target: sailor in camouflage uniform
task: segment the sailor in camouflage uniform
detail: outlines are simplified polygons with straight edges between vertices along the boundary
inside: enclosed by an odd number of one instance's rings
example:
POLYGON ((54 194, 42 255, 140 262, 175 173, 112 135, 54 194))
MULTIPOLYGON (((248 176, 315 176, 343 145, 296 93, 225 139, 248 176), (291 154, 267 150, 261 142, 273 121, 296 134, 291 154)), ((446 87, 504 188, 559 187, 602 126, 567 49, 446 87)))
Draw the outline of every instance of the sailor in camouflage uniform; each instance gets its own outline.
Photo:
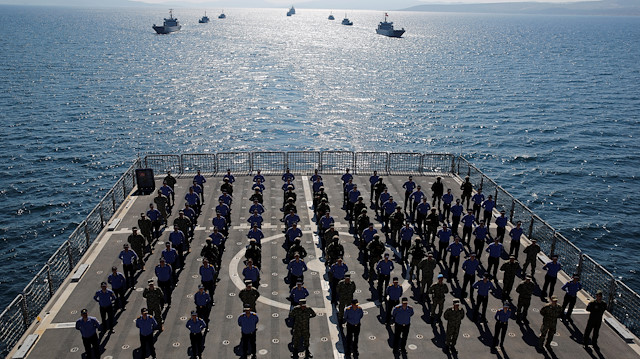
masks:
MULTIPOLYGON (((190 219, 184 215, 184 211, 180 209, 179 213, 178 211, 179 215, 176 219, 175 218, 173 223, 174 227, 178 227, 179 231, 180 231, 187 237, 184 239, 192 239, 193 233, 191 230, 192 226, 192 223, 190 219)), ((188 242, 184 243, 188 245, 188 242)))
POLYGON ((348 273, 346 273, 344 279, 339 282, 337 286, 338 300, 338 319, 340 324, 343 322, 344 310, 346 306, 350 305, 351 302, 356 289, 355 283, 351 281, 351 275, 348 273))
MULTIPOLYGON (((427 257, 422 259, 418 265, 419 272, 420 276, 416 279, 421 288, 421 297, 426 293, 425 289, 429 289, 433 282, 434 271, 437 265, 437 261, 433 257, 432 252, 428 252, 427 257)), ((427 301, 429 301, 429 297, 427 295, 427 301)))
POLYGON ((440 317, 441 317, 445 300, 445 295, 450 292, 447 286, 443 281, 444 277, 441 273, 438 276, 438 281, 429 288, 429 294, 432 294, 433 298, 433 303, 431 309, 431 317, 432 321, 435 320, 440 321, 440 317))
POLYGON ((131 245, 132 250, 136 253, 137 257, 137 265, 144 270, 143 265, 144 250, 145 244, 145 240, 143 236, 138 233, 137 227, 132 227, 132 234, 128 236, 127 242, 131 245))
POLYGON ((255 288, 253 288, 251 280, 244 280, 246 287, 239 292, 238 296, 244 304, 250 306, 252 312, 256 312, 256 303, 260 295, 259 291, 255 288))
POLYGON ((540 247, 537 243, 537 239, 531 239, 531 243, 528 247, 523 250, 526 256, 525 262, 522 269, 523 273, 524 273, 529 265, 531 265, 531 276, 535 275, 535 270, 537 262, 537 254, 542 251, 540 247))
POLYGON ((293 322, 293 352, 290 358, 298 358, 298 354, 300 350, 300 343, 302 340, 302 348, 305 352, 307 358, 312 358, 313 356, 309 350, 309 344, 310 334, 309 323, 310 319, 316 317, 315 311, 311 308, 306 306, 306 299, 301 299, 298 306, 294 307, 288 316, 293 322))
POLYGON ((164 304, 164 294, 162 290, 154 286, 154 282, 151 278, 148 282, 148 288, 145 288, 143 292, 143 297, 146 298, 148 310, 151 314, 156 320, 161 327, 162 332, 163 328, 162 308, 164 304))
POLYGON ((464 318, 465 314, 464 310, 460 306, 460 301, 457 299, 453 299, 453 306, 447 309, 444 313, 444 319, 447 320, 446 336, 446 340, 445 344, 450 352, 457 353, 455 347, 459 333, 461 323, 464 318))
POLYGON ((153 200, 156 205, 157 210, 160 211, 164 221, 163 223, 165 224, 167 223, 167 219, 170 214, 167 211, 168 201, 167 197, 163 195, 161 190, 158 190, 157 193, 158 194, 153 200))
POLYGON ((502 297, 503 300, 510 298, 510 294, 514 284, 515 278, 518 272, 521 268, 514 255, 510 255, 509 261, 502 264, 500 270, 504 272, 503 280, 502 297))
MULTIPOLYGON (((142 235, 146 240, 149 247, 151 247, 152 242, 153 242, 152 231, 153 227, 152 222, 149 218, 146 217, 145 213, 141 213, 139 218, 138 221, 138 226, 142 235)), ((152 251, 153 253, 152 248, 151 248, 151 253, 152 251)))
POLYGON ((380 240, 379 235, 375 234, 372 241, 367 245, 367 249, 369 252, 369 270, 368 274, 370 282, 372 280, 375 272, 375 268, 376 264, 380 261, 385 251, 385 246, 380 240))
POLYGON ((558 305, 556 296, 551 296, 551 302, 540 309, 540 313, 543 317, 543 322, 541 328, 541 333, 538 344, 541 348, 544 343, 546 347, 549 348, 551 344, 552 339, 556 332, 557 323, 557 319, 562 315, 562 308, 558 305), (546 343, 544 342, 546 337, 546 343))
POLYGON ((535 284, 531 281, 532 277, 531 275, 526 275, 526 279, 517 286, 516 291, 519 295, 517 305, 516 317, 518 322, 521 321, 528 323, 527 316, 528 309, 530 305, 532 296, 535 288, 535 284))
POLYGON ((330 267, 332 265, 340 258, 344 255, 344 249, 343 245, 339 243, 339 239, 338 236, 334 236, 332 240, 328 245, 326 249, 326 258, 325 265, 330 267))
POLYGON ((410 247, 409 252, 411 256, 409 277, 411 281, 414 277, 414 273, 418 272, 418 266, 425 256, 426 251, 424 246, 422 245, 420 237, 416 237, 414 244, 410 247))

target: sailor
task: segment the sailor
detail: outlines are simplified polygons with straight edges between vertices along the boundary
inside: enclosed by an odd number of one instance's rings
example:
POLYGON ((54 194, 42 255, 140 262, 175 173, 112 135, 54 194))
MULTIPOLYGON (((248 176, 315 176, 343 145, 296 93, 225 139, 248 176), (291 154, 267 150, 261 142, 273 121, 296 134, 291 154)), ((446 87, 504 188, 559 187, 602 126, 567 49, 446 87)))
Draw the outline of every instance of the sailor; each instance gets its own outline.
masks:
MULTIPOLYGON (((174 219, 173 225, 178 228, 178 230, 184 234, 185 238, 193 238, 193 229, 192 222, 185 214, 183 209, 178 212, 178 217, 174 219)), ((187 245, 186 240, 184 245, 187 245)))
POLYGON ((448 228, 446 224, 443 224, 442 228, 436 234, 439 239, 438 243, 439 247, 438 259, 444 266, 446 262, 447 249, 449 245, 452 232, 448 228))
POLYGON ((250 280, 252 281, 252 285, 257 288, 259 286, 260 276, 260 272, 258 268, 253 265, 253 260, 249 259, 245 268, 243 269, 242 274, 245 280, 250 280))
POLYGON ((256 190, 260 192, 261 193, 266 189, 261 179, 257 179, 257 181, 256 181, 252 184, 251 189, 255 192, 256 190))
POLYGON ((101 318, 103 325, 102 330, 103 332, 108 329, 110 333, 114 333, 114 319, 113 304, 117 299, 113 291, 107 288, 107 283, 102 281, 101 285, 101 289, 96 292, 93 298, 99 305, 101 318))
POLYGON ((288 251, 293 244, 297 238, 301 238, 302 236, 302 231, 301 229, 297 227, 297 223, 295 221, 291 226, 286 232, 285 237, 285 249, 288 251))
POLYGON ((504 347, 504 340, 506 336, 508 326, 508 322, 511 316, 512 312, 509 303, 505 301, 501 310, 497 310, 495 316, 494 315, 496 322, 494 331, 492 347, 495 348, 498 344, 498 339, 500 335, 500 347, 504 347))
POLYGON ((344 255, 344 246, 340 243, 338 235, 335 235, 329 243, 326 248, 326 252, 325 259, 326 257, 325 266, 330 267, 335 263, 344 255))
POLYGON ((563 321, 569 321, 573 322, 571 315, 577 299, 577 293, 582 289, 582 285, 579 281, 579 276, 576 274, 574 274, 571 281, 569 281, 563 285, 561 289, 566 292, 563 300, 562 309, 563 314, 562 317, 563 321), (566 307, 567 309, 566 315, 564 312, 566 307))
POLYGON ((528 324, 527 316, 528 310, 535 287, 535 284, 531 281, 532 277, 531 275, 526 275, 525 280, 517 286, 516 291, 519 294, 518 299, 516 315, 518 322, 523 321, 528 324))
MULTIPOLYGON (((475 221, 475 217, 472 211, 468 209, 468 213, 461 218, 463 225, 463 231, 462 240, 463 244, 466 244, 470 246, 472 232, 474 231, 473 226, 475 221)), ((455 226, 456 230, 457 232, 457 226, 455 226)), ((455 213, 454 215, 454 221, 455 219, 455 213)), ((485 234, 486 236, 486 231, 485 234)))
POLYGON ((134 284, 134 277, 135 273, 134 264, 137 260, 137 256, 135 252, 129 249, 129 245, 130 244, 126 243, 123 245, 123 249, 120 253, 118 257, 122 260, 123 266, 123 270, 124 274, 127 284, 127 288, 131 288, 135 289, 134 284))
POLYGON ((136 264, 144 270, 144 264, 143 260, 144 254, 145 240, 143 236, 138 233, 137 227, 132 227, 132 234, 129 235, 127 241, 131 246, 131 248, 135 253, 137 257, 136 264))
POLYGON ((428 203, 426 195, 421 189, 421 185, 418 185, 415 191, 410 194, 409 199, 412 203, 411 219, 416 219, 416 212, 424 214, 425 218, 431 206, 428 203), (427 205, 422 205, 422 203, 427 203, 427 205))
POLYGON ((394 268, 394 263, 389 258, 389 253, 385 253, 383 259, 377 262, 376 266, 377 278, 377 288, 378 296, 382 302, 383 289, 390 285, 389 284, 390 280, 390 276, 394 268))
POLYGON ((172 282, 175 283, 177 282, 177 276, 176 272, 178 259, 178 254, 176 250, 171 247, 171 242, 165 242, 165 249, 162 251, 161 256, 166 262, 167 265, 169 265, 172 271, 172 282))
POLYGON ((167 185, 171 188, 172 192, 171 193, 171 198, 174 203, 175 201, 175 185, 178 181, 171 175, 171 171, 167 171, 167 174, 163 180, 163 183, 167 185))
POLYGON ((167 204, 168 212, 170 213, 173 206, 174 206, 175 202, 175 195, 173 189, 165 182, 163 182, 163 185, 159 188, 162 193, 167 199, 167 204))
POLYGON ((372 177, 371 175, 369 179, 370 187, 370 201, 372 205, 374 203, 373 199, 374 199, 375 186, 378 181, 379 178, 378 173, 377 171, 374 171, 372 177))
POLYGON ((162 224, 163 218, 161 212, 154 208, 154 204, 152 203, 150 204, 149 205, 149 209, 146 213, 146 215, 152 223, 153 233, 152 232, 153 239, 157 239, 160 237, 161 231, 160 233, 160 228, 162 224))
POLYGON ((464 309, 460 308, 460 299, 453 299, 453 306, 444 311, 444 319, 447 320, 446 336, 446 340, 445 344, 448 350, 453 353, 457 353, 457 350, 455 348, 459 334, 461 323, 464 318, 465 314, 464 309))
POLYGON ((151 315, 155 317, 160 327, 160 331, 163 331, 163 326, 162 310, 164 303, 164 295, 163 291, 159 288, 155 287, 153 279, 148 279, 148 288, 145 288, 143 292, 143 298, 146 298, 147 307, 151 315))
POLYGON ((463 192, 461 197, 462 203, 463 206, 466 198, 467 202, 466 209, 469 210, 470 201, 472 194, 473 190, 473 186, 470 180, 469 176, 466 176, 464 181, 460 188, 463 192))
POLYGON ((440 322, 445 300, 445 294, 449 293, 449 289, 447 285, 443 282, 444 277, 441 273, 437 277, 437 282, 432 285, 429 289, 429 292, 432 296, 432 302, 433 304, 430 311, 431 311, 430 315, 432 323, 436 321, 440 322))
POLYGON ((388 200, 382 204, 383 209, 382 210, 383 227, 383 231, 388 232, 389 232, 389 223, 390 217, 396 209, 398 205, 397 204, 392 196, 390 196, 388 200))
POLYGON ((153 201, 161 215, 162 220, 165 225, 167 223, 167 219, 170 215, 170 208, 169 206, 167 197, 163 195, 162 190, 158 189, 156 198, 155 196, 153 200, 153 201))
POLYGON ((235 177, 231 174, 231 170, 229 169, 227 169, 227 171, 225 175, 224 174, 223 179, 227 179, 231 185, 232 184, 235 182, 235 177))
POLYGON ((263 217, 259 214, 257 210, 255 210, 251 216, 247 219, 247 221, 253 229, 253 227, 255 227, 259 229, 262 227, 263 219, 263 217))
POLYGON ((510 255, 513 254, 517 257, 519 252, 520 244, 521 237, 523 233, 522 225, 522 221, 518 221, 516 227, 511 229, 510 233, 509 234, 511 238, 511 242, 509 252, 510 255))
POLYGON ((220 213, 222 217, 224 217, 226 221, 227 226, 231 224, 231 210, 230 206, 225 203, 223 199, 219 199, 218 204, 215 208, 216 213, 220 213))
MULTIPOLYGON (((452 222, 451 226, 452 232, 457 234, 458 232, 458 226, 460 222, 462 213, 464 212, 464 208, 463 207, 460 203, 460 199, 456 199, 456 203, 451 207, 452 222)), ((471 234, 469 231, 469 241, 470 239, 471 234)), ((463 236, 463 244, 464 242, 464 234, 463 236)))
POLYGON ((172 273, 173 271, 171 266, 166 264, 166 260, 164 258, 160 258, 159 263, 155 268, 155 273, 158 280, 158 287, 162 290, 164 297, 164 303, 171 307, 171 297, 173 286, 173 278, 172 273))
POLYGON ((372 241, 374 236, 378 233, 377 229, 375 229, 373 223, 369 223, 368 228, 362 231, 361 237, 358 243, 359 245, 359 250, 363 252, 365 261, 366 260, 368 260, 367 252, 367 248, 368 244, 372 241))
POLYGON ((413 316, 414 312, 413 308, 408 305, 408 298, 404 297, 403 296, 401 304, 395 306, 393 310, 393 317, 395 325, 395 328, 393 344, 393 351, 396 355, 399 352, 406 355, 406 344, 410 327, 411 317, 413 316))
POLYGON ((265 181, 265 177, 261 174, 261 170, 257 170, 257 172, 255 176, 254 174, 253 181, 255 184, 259 179, 263 184, 265 181))
POLYGON ((432 206, 435 206, 437 200, 438 204, 438 211, 440 211, 441 201, 442 197, 444 193, 444 186, 442 182, 441 181, 441 177, 437 177, 435 182, 433 183, 431 187, 432 193, 432 206))
POLYGON ((355 218, 353 209, 361 194, 356 184, 353 184, 353 186, 351 190, 347 193, 347 204, 346 202, 347 207, 346 212, 350 222, 352 222, 355 218))
MULTIPOLYGON (((373 236, 373 240, 367 245, 367 251, 369 255, 368 262, 369 265, 367 273, 369 281, 372 281, 374 279, 375 267, 381 259, 385 251, 385 245, 380 240, 380 238, 377 234, 373 236)), ((390 279, 387 276, 387 286, 390 279)), ((366 265, 364 270, 367 270, 366 265)))
POLYGON ((485 251, 489 253, 487 271, 489 274, 493 268, 493 278, 497 278, 497 272, 499 268, 499 261, 501 257, 503 250, 503 246, 496 237, 493 242, 488 246, 485 251))
POLYGON ((381 207, 379 206, 387 200, 389 195, 387 191, 387 186, 383 183, 383 179, 380 177, 377 182, 374 186, 375 198, 375 206, 376 214, 377 214, 381 207), (383 199, 383 194, 386 194, 384 200, 383 199))
POLYGON ((158 328, 158 324, 156 320, 150 315, 149 316, 146 308, 141 308, 141 315, 136 320, 136 327, 139 328, 140 338, 140 348, 141 358, 148 358, 147 349, 154 359, 156 358, 156 353, 154 345, 154 338, 153 336, 154 330, 158 328))
POLYGON ((198 359, 202 358, 203 344, 203 335, 202 331, 207 328, 207 324, 198 316, 197 311, 191 311, 191 319, 187 321, 186 326, 190 332, 190 340, 192 352, 192 356, 198 359))
POLYGON ((583 335, 585 348, 587 348, 590 343, 590 337, 593 330, 593 334, 591 343, 594 349, 599 350, 598 343, 599 332, 602 322, 602 318, 604 313, 607 309, 607 303, 603 301, 603 293, 600 289, 596 293, 596 299, 588 303, 586 310, 590 313, 585 330, 583 335))
POLYGON ((549 296, 553 296, 554 291, 558 273, 562 269, 562 265, 558 261, 558 255, 552 255, 552 261, 546 263, 542 268, 543 269, 547 270, 544 283, 542 290, 542 297, 547 297, 547 289, 549 289, 549 296))
POLYGON ((343 280, 342 280, 337 284, 338 300, 338 321, 341 325, 343 323, 344 313, 344 308, 353 300, 353 296, 355 292, 356 288, 355 283, 351 281, 351 275, 348 273, 346 273, 343 280))
POLYGON ((184 197, 186 202, 190 207, 194 209, 196 216, 199 216, 201 213, 202 199, 201 201, 200 195, 196 193, 192 187, 188 189, 188 193, 184 197))
MULTIPOLYGON (((437 261, 433 257, 433 253, 429 251, 426 256, 418 265, 420 275, 417 279, 420 287, 420 295, 421 301, 426 293, 433 283, 434 271, 437 265, 437 261)), ((430 301, 429 297, 426 296, 427 301, 430 301)))
POLYGON ((480 211, 482 207, 482 203, 485 201, 485 197, 483 193, 481 188, 479 188, 476 193, 476 194, 473 195, 471 199, 473 203, 473 212, 478 222, 480 221, 480 211))
POLYGON ((347 330, 345 342, 345 358, 350 359, 352 354, 357 358, 359 356, 358 347, 358 342, 361 325, 361 320, 364 314, 363 309, 360 307, 357 299, 352 299, 350 306, 345 309, 344 314, 344 320, 346 323, 346 328, 347 330))
POLYGON ((287 230, 291 227, 292 227, 294 223, 296 224, 300 222, 300 217, 295 213, 296 212, 292 210, 284 217, 285 228, 282 233, 286 233, 287 230))
POLYGON ((228 223, 226 219, 222 215, 218 210, 215 217, 213 217, 212 222, 213 227, 217 228, 225 237, 228 236, 228 223))
POLYGON ((295 285, 299 281, 304 281, 304 274, 308 269, 306 263, 300 257, 300 253, 296 252, 293 259, 288 263, 287 268, 288 273, 289 277, 289 289, 291 290, 295 285))
POLYGON ((321 240, 321 247, 324 251, 325 245, 324 240, 325 234, 330 228, 334 228, 335 224, 335 219, 331 216, 329 211, 327 211, 324 216, 321 217, 319 221, 318 230, 318 235, 321 240))
POLYGON ((403 288, 398 283, 398 277, 394 277, 392 284, 387 287, 385 292, 386 302, 386 315, 385 322, 388 327, 392 324, 391 321, 392 312, 395 306, 399 304, 403 292, 403 288))
POLYGON ((496 233, 496 237, 501 242, 499 243, 504 243, 504 235, 507 229, 507 222, 510 220, 505 215, 507 212, 505 210, 501 210, 503 211, 500 211, 500 216, 496 217, 496 227, 497 225, 496 233))
MULTIPOLYGON (((404 212, 408 211, 407 210, 407 205, 411 203, 411 198, 410 198, 413 192, 416 187, 416 183, 413 180, 413 176, 409 176, 408 179, 401 187, 405 189, 404 204, 404 212)), ((410 210, 414 209, 413 208, 413 205, 409 206, 410 210)), ((421 199, 416 200, 419 202, 420 200, 421 199)))
MULTIPOLYGON (((412 241, 412 237, 414 234, 414 230, 412 226, 411 228, 410 222, 407 221, 400 231, 400 236, 399 251, 403 261, 408 264, 408 258, 409 250, 411 247, 412 241)), ((394 244, 396 243, 394 240, 394 244)))
POLYGON ((349 168, 346 168, 345 172, 341 177, 342 183, 343 181, 343 186, 345 201, 346 203, 347 198, 347 194, 351 189, 346 186, 351 182, 352 184, 353 177, 351 173, 349 168))
POLYGON ((410 267, 409 272, 409 280, 412 281, 414 277, 414 273, 416 273, 418 269, 419 264, 426 255, 426 250, 420 238, 416 237, 414 242, 408 252, 409 255, 411 255, 411 260, 409 263, 410 267))
POLYGON ((146 217, 145 213, 140 213, 140 217, 138 220, 138 226, 142 235, 145 239, 147 244, 150 248, 153 241, 152 230, 153 232, 153 225, 150 219, 146 217))
POLYGON ((198 285, 198 291, 194 295, 194 302, 196 306, 196 310, 198 317, 204 321, 208 327, 209 323, 209 319, 211 308, 213 303, 211 295, 205 291, 204 285, 198 285))
POLYGON ((434 242, 437 235, 439 223, 439 217, 437 213, 435 208, 431 208, 431 212, 427 216, 425 220, 427 229, 427 233, 425 237, 426 240, 433 245, 434 242))
MULTIPOLYGON (((195 227, 197 223, 197 220, 198 216, 194 209, 187 203, 185 203, 185 205, 182 211, 185 217, 185 218, 189 219, 189 225, 190 223, 189 232, 189 236, 191 240, 193 239, 195 227)), ((175 225, 175 220, 174 223, 175 225)))
POLYGON ((257 323, 259 322, 259 318, 255 312, 251 311, 251 306, 245 303, 243 307, 244 312, 238 316, 238 325, 241 329, 242 354, 241 359, 247 359, 250 352, 252 354, 251 359, 256 359, 256 341, 257 323))
POLYGON ((261 268, 261 264, 262 254, 261 247, 259 247, 256 240, 252 238, 249 243, 250 244, 246 247, 245 254, 245 258, 248 259, 252 259, 258 268, 261 268))
POLYGON ((293 352, 290 358, 298 358, 298 354, 300 350, 300 342, 302 342, 302 348, 305 352, 306 358, 312 358, 313 356, 309 350, 309 344, 310 332, 309 323, 310 319, 316 317, 315 311, 311 308, 306 306, 306 299, 301 299, 299 305, 293 308, 289 314, 289 318, 293 321, 293 331, 292 329, 293 336, 292 340, 293 346, 293 352))
POLYGON ((112 274, 109 275, 107 281, 112 287, 113 292, 117 296, 118 300, 117 299, 118 306, 121 310, 125 310, 127 308, 125 307, 126 301, 125 297, 126 287, 126 280, 123 274, 117 271, 117 267, 113 265, 112 270, 112 274))
POLYGON ((426 235, 426 219, 430 211, 431 207, 425 195, 422 198, 422 202, 414 204, 415 210, 412 218, 415 218, 415 222, 417 227, 417 231, 421 236, 426 235))
POLYGON ((252 286, 252 280, 244 280, 245 285, 246 287, 239 292, 238 296, 241 300, 244 305, 249 305, 252 312, 256 312, 256 303, 260 295, 258 290, 252 286))
POLYGON ((476 254, 473 252, 471 252, 468 258, 463 263, 462 268, 464 272, 463 278, 464 278, 462 287, 461 288, 461 298, 466 298, 467 294, 465 290, 468 284, 469 286, 470 294, 470 298, 473 298, 473 293, 476 273, 478 272, 479 266, 479 262, 476 258, 476 254))
POLYGON ((310 179, 311 182, 315 182, 318 178, 321 180, 322 180, 322 176, 319 173, 318 169, 314 169, 314 175, 311 176, 310 179))
MULTIPOLYGON (((229 212, 231 212, 232 211, 231 206, 232 206, 233 198, 227 191, 226 189, 221 189, 222 193, 218 198, 218 202, 222 201, 225 205, 229 207, 229 212)), ((264 189, 264 186, 260 183, 258 183, 253 185, 252 189, 257 188, 254 186, 263 186, 258 188, 264 189)))
POLYGON ((482 311, 481 322, 487 322, 486 315, 486 311, 488 303, 489 292, 495 290, 495 286, 493 284, 489 279, 489 274, 485 274, 482 280, 480 280, 473 284, 473 288, 478 290, 476 302, 474 306, 474 311, 473 318, 474 322, 478 317, 478 312, 482 304, 482 311))
POLYGON ((458 270, 460 262, 460 255, 464 252, 464 248, 462 243, 460 243, 460 239, 456 234, 454 237, 454 242, 450 244, 447 248, 447 250, 450 254, 449 264, 448 269, 448 282, 451 283, 452 278, 456 278, 456 282, 457 280, 458 270))
POLYGON ((339 282, 345 278, 345 275, 349 270, 348 266, 344 263, 342 258, 338 258, 337 262, 330 267, 329 272, 330 283, 331 295, 331 300, 332 304, 337 304, 338 299, 337 290, 337 286, 339 282))
POLYGON ((454 199, 454 197, 452 193, 451 194, 451 189, 447 189, 447 193, 442 196, 443 208, 443 217, 444 221, 448 222, 451 212, 452 203, 454 199))
POLYGON ((254 193, 249 197, 249 201, 253 202, 251 203, 257 202, 255 203, 263 204, 264 200, 264 196, 263 195, 257 187, 254 191, 254 193))
MULTIPOLYGON (((484 222, 485 221, 480 221, 479 225, 473 229, 473 233, 475 237, 474 242, 474 251, 477 253, 479 262, 481 259, 481 257, 488 234, 489 234, 484 222)), ((497 251, 498 246, 492 250, 497 251)), ((502 244, 500 243, 500 248, 503 248, 502 244)), ((494 259, 494 263, 497 265, 498 264, 494 259)), ((463 220, 464 222, 464 217, 463 220)))
MULTIPOLYGON (((328 229, 324 232, 322 243, 321 241, 322 250, 326 252, 328 246, 334 242, 332 238, 337 237, 339 238, 339 233, 335 228, 335 224, 331 223, 333 224, 330 224, 328 229)), ((337 256, 341 256, 345 253, 342 253, 337 256)))
POLYGON ((292 304, 292 308, 300 304, 300 300, 307 298, 309 294, 308 290, 303 286, 303 282, 302 281, 298 281, 294 287, 290 290, 290 294, 289 298, 292 304))
POLYGON ((218 251, 217 262, 215 262, 216 268, 220 268, 222 255, 224 254, 225 248, 226 239, 224 235, 219 231, 217 227, 214 227, 212 232, 209 236, 213 245, 213 246, 217 247, 218 251))
POLYGON ((557 323, 557 318, 562 315, 562 309, 557 303, 557 299, 556 295, 551 297, 551 302, 540 309, 540 313, 543 317, 543 322, 541 328, 541 334, 539 338, 538 346, 542 347, 544 343, 545 345, 549 349, 554 335, 555 335, 556 331, 557 323), (546 339, 546 345, 545 342, 545 337, 546 339))
POLYGON ((171 241, 173 248, 177 251, 179 264, 176 262, 175 264, 180 268, 184 268, 184 245, 186 241, 185 234, 176 226, 174 226, 174 231, 170 233, 169 237, 170 243, 171 241))
POLYGON ((227 193, 231 196, 233 195, 233 185, 229 179, 230 178, 223 178, 223 183, 220 188, 220 190, 227 193))
POLYGON ((291 173, 289 168, 286 168, 285 173, 281 176, 283 182, 287 182, 289 181, 293 182, 295 180, 295 176, 291 173))
POLYGON ((540 246, 537 243, 537 239, 531 239, 531 244, 523 250, 526 256, 525 262, 522 269, 523 273, 526 272, 527 267, 531 264, 531 276, 535 275, 535 270, 537 262, 537 255, 541 250, 540 246))
POLYGON ((517 273, 521 270, 519 263, 516 261, 516 257, 510 254, 509 261, 502 264, 500 270, 504 272, 503 278, 502 299, 506 300, 510 298, 510 293, 513 287, 517 273))
POLYGON ((212 305, 215 305, 213 301, 213 296, 215 292, 217 272, 214 266, 210 265, 207 259, 203 259, 202 264, 199 269, 199 273, 201 277, 201 283, 210 295, 212 299, 212 305))
POLYGON ((482 202, 481 206, 483 209, 483 221, 484 221, 486 225, 489 231, 491 219, 493 218, 493 217, 492 213, 495 206, 495 202, 492 195, 489 195, 487 199, 482 202))
POLYGON ((101 326, 96 317, 88 316, 88 312, 87 309, 81 309, 81 317, 76 322, 75 326, 76 330, 80 331, 85 351, 86 359, 100 359, 100 350, 99 341, 97 333, 97 329, 101 326))
POLYGON ((202 190, 201 194, 202 200, 202 204, 204 204, 205 203, 204 198, 204 183, 206 183, 206 178, 202 175, 200 170, 197 170, 197 174, 194 176, 193 181, 194 182, 199 185, 202 190))

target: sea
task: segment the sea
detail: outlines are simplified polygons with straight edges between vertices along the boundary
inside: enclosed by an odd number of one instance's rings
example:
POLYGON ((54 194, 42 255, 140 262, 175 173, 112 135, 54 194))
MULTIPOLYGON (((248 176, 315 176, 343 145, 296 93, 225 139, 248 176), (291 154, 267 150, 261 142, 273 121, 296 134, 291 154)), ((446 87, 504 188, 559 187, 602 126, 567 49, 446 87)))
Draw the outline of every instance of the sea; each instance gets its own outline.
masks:
POLYGON ((211 153, 223 151, 253 151, 330 150, 455 153, 467 158, 630 287, 640 291, 637 261, 640 245, 640 17, 527 16, 523 15, 430 13, 389 11, 390 21, 407 32, 402 38, 388 38, 374 33, 383 11, 347 11, 354 26, 341 26, 343 11, 334 11, 337 21, 328 21, 329 10, 298 9, 296 16, 286 17, 286 9, 225 9, 227 19, 216 19, 220 9, 174 9, 183 30, 169 35, 158 35, 151 29, 168 15, 168 9, 155 7, 118 9, 0 6, 0 309, 11 301, 137 157, 149 153, 211 153), (207 24, 197 24, 205 10, 213 20, 207 24))

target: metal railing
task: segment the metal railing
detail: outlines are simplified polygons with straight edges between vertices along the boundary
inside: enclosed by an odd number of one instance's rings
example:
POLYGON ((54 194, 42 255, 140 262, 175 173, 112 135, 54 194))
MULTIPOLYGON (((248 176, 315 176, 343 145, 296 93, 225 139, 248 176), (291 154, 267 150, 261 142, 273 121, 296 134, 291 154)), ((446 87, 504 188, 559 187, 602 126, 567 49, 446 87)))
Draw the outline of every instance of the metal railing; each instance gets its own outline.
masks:
POLYGON ((531 210, 488 177, 464 158, 459 156, 453 166, 455 174, 461 177, 469 176, 475 189, 482 188, 485 196, 491 194, 495 196, 498 210, 504 209, 509 215, 510 220, 513 224, 520 220, 529 239, 536 239, 543 252, 549 255, 557 254, 563 266, 563 270, 570 275, 576 273, 580 275, 583 288, 593 297, 598 290, 603 290, 603 297, 608 303, 608 309, 611 314, 637 336, 640 336, 640 296, 614 276, 547 223, 537 216, 531 210))
POLYGON ((375 169, 379 174, 396 175, 407 174, 430 175, 434 174, 468 176, 475 189, 482 188, 485 195, 493 195, 496 201, 496 209, 507 211, 511 223, 521 222, 528 238, 536 238, 545 254, 558 254, 566 272, 581 273, 581 281, 585 290, 593 296, 597 290, 602 290, 609 305, 609 312, 636 335, 640 335, 640 296, 587 255, 535 214, 526 206, 461 156, 440 154, 332 151, 298 151, 294 152, 235 152, 171 155, 149 155, 135 161, 71 235, 58 249, 26 287, 0 314, 0 353, 5 356, 17 342, 74 268, 78 262, 135 186, 135 168, 152 168, 159 176, 170 170, 177 175, 194 173, 198 170, 211 175, 223 175, 228 168, 235 174, 248 174, 260 170, 265 174, 281 174, 287 167, 295 174, 311 174, 315 169, 324 174, 339 174, 349 167, 354 174, 371 174, 375 169))
MULTIPOLYGON (((135 186, 135 169, 141 168, 142 163, 138 158, 125 172, 84 220, 78 226, 65 242, 60 246, 24 289, 0 314, 0 356, 6 356, 17 343, 64 281, 72 272, 75 266, 124 201, 135 186)), ((149 158, 147 164, 162 164, 169 163, 163 157, 156 162, 149 158)))

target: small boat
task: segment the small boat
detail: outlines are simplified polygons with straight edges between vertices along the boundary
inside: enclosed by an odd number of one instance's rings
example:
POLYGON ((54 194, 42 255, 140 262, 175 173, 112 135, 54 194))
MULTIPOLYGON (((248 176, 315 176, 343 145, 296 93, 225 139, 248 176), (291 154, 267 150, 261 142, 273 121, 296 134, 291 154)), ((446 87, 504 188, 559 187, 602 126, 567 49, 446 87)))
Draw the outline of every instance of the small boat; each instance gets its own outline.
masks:
POLYGON ((335 18, 332 14, 331 12, 329 16, 328 15, 328 20, 335 20, 335 18))
POLYGON ((159 26, 153 25, 153 29, 159 34, 168 34, 172 32, 178 31, 181 29, 181 25, 179 25, 178 19, 173 17, 172 13, 173 9, 170 9, 170 16, 169 18, 165 18, 164 21, 163 26, 159 26))
POLYGON ((211 20, 210 19, 206 14, 206 11, 205 14, 201 19, 200 18, 198 22, 201 23, 207 23, 211 20))
POLYGON ((400 30, 394 30, 393 23, 394 22, 387 22, 388 13, 385 13, 384 21, 379 23, 378 27, 376 31, 379 34, 390 37, 395 37, 400 38, 405 32, 404 28, 400 30))
POLYGON ((354 23, 347 18, 347 14, 345 12, 345 16, 343 20, 342 21, 342 25, 350 26, 354 25, 352 24, 354 23))
POLYGON ((295 14, 296 13, 295 10, 294 6, 293 6, 288 10, 287 15, 287 16, 291 16, 295 14))
POLYGON ((222 12, 218 17, 218 19, 225 19, 226 17, 225 13, 224 15, 224 9, 222 12))

